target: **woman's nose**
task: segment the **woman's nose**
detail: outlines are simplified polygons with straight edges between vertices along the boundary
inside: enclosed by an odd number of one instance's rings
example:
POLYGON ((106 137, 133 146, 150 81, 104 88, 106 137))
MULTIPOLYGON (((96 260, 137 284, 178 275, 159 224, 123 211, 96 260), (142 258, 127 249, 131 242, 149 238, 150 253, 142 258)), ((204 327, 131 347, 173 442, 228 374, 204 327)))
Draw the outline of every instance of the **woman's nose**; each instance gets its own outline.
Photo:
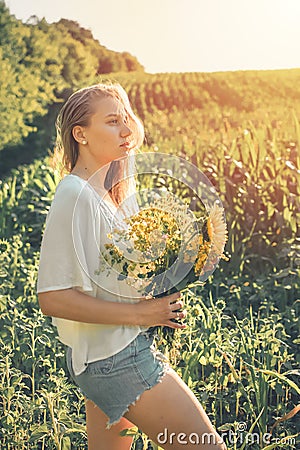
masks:
POLYGON ((126 137, 132 134, 132 130, 130 129, 128 125, 124 124, 123 125, 121 132, 122 136, 126 137))

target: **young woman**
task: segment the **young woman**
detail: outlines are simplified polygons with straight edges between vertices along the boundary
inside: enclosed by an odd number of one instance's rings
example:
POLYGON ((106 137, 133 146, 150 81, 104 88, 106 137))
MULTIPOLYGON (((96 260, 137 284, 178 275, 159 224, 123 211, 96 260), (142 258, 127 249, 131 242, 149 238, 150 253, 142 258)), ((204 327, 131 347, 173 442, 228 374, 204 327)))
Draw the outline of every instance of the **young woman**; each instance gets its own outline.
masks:
POLYGON ((57 123, 58 141, 63 152, 64 165, 68 173, 59 183, 47 219, 41 249, 37 291, 41 310, 45 314, 53 317, 60 339, 67 347, 67 363, 71 375, 85 396, 87 418, 88 450, 130 450, 132 438, 119 436, 120 430, 135 425, 165 449, 193 448, 198 447, 204 450, 222 450, 226 448, 195 396, 180 378, 160 356, 147 332, 148 327, 159 325, 182 329, 186 325, 175 323, 170 319, 186 317, 186 311, 174 312, 183 306, 179 293, 157 299, 147 299, 138 297, 136 292, 113 273, 108 276, 95 270, 99 263, 99 253, 104 245, 113 220, 123 209, 119 207, 128 194, 130 186, 128 179, 122 179, 122 174, 128 173, 129 155, 142 144, 144 136, 142 124, 133 112, 126 94, 120 85, 99 84, 79 90, 70 96, 60 112, 57 123))

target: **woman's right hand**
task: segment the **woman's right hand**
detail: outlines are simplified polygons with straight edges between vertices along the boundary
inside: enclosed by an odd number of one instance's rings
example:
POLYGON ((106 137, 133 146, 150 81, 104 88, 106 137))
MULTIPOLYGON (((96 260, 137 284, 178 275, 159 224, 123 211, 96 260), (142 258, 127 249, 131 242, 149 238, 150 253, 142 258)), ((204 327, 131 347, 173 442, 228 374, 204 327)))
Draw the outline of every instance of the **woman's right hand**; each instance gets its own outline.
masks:
POLYGON ((98 324, 127 325, 145 326, 149 327, 154 326, 168 326, 172 328, 185 328, 186 325, 174 322, 170 319, 183 318, 186 316, 186 311, 175 311, 183 307, 183 303, 180 299, 180 293, 175 293, 171 295, 160 298, 153 298, 147 299, 143 297, 137 303, 117 302, 108 301, 98 298, 92 296, 72 288, 50 291, 39 293, 39 301, 42 312, 46 315, 80 322, 98 324))
POLYGON ((174 322, 170 319, 180 319, 185 318, 187 313, 186 310, 177 311, 183 307, 183 303, 180 299, 181 293, 179 292, 163 297, 157 298, 144 299, 135 305, 139 308, 138 315, 139 325, 144 326, 167 326, 171 328, 181 329, 186 328, 186 325, 184 324, 174 322))

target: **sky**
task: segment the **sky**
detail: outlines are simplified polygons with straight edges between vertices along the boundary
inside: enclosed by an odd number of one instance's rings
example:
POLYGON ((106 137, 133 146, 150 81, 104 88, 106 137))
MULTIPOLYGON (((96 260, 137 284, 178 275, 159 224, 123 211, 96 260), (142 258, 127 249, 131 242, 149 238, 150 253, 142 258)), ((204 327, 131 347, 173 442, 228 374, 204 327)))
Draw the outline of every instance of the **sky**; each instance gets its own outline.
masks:
POLYGON ((300 67, 300 0, 4 0, 13 15, 25 22, 32 14, 45 19, 50 23, 63 18, 77 21, 80 25, 91 30, 95 38, 103 45, 112 50, 119 51, 127 51, 137 57, 148 73, 165 72, 211 72, 215 71, 275 69, 300 67))

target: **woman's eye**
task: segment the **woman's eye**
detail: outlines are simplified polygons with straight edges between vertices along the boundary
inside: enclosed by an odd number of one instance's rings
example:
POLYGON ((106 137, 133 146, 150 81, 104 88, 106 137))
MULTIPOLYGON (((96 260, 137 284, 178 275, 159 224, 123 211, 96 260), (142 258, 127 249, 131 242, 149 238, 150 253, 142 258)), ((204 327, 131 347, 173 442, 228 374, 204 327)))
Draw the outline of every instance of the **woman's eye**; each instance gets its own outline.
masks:
POLYGON ((113 119, 108 122, 111 124, 115 124, 124 123, 125 125, 129 122, 128 117, 123 118, 125 119, 113 119))

